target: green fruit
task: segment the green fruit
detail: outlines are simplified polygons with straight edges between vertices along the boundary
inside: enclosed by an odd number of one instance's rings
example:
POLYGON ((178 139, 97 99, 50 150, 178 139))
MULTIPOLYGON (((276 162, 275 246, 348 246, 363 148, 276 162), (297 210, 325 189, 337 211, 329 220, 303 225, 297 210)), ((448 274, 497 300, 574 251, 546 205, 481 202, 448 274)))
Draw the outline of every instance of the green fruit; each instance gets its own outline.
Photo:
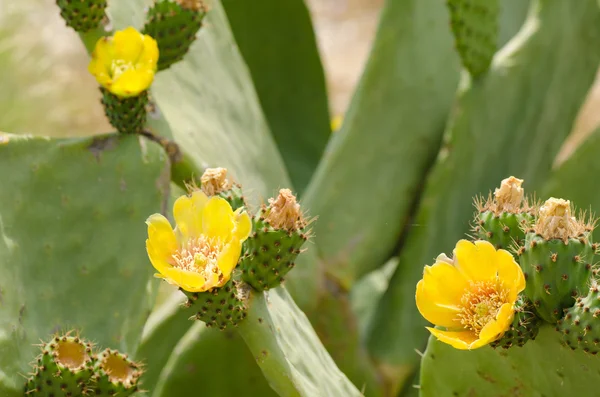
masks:
POLYGON ((27 382, 25 386, 25 395, 30 396, 49 396, 60 397, 90 395, 89 384, 92 375, 93 359, 91 354, 92 348, 90 344, 83 341, 79 337, 64 336, 53 338, 50 342, 42 344, 42 353, 38 357, 34 366, 34 374, 27 382))
POLYGON ((143 129, 146 122, 147 111, 146 106, 148 102, 148 94, 146 90, 138 95, 139 96, 123 98, 113 94, 104 88, 101 88, 102 95, 102 103, 107 117, 112 126, 116 128, 119 133, 140 133, 143 129))
POLYGON ((242 271, 242 279, 255 289, 261 291, 279 286, 284 280, 285 275, 295 266, 294 261, 300 252, 302 246, 309 236, 305 229, 307 224, 303 218, 295 198, 288 189, 282 189, 277 199, 270 199, 269 207, 263 207, 253 219, 253 233, 244 244, 244 254, 241 259, 240 267, 242 271))
POLYGON ((508 331, 498 340, 490 344, 493 348, 500 347, 507 349, 514 346, 522 347, 530 340, 535 340, 542 322, 535 313, 532 303, 522 296, 520 296, 515 305, 515 312, 513 321, 508 331))
POLYGON ((67 25, 71 27, 78 32, 87 32, 99 26, 105 16, 105 10, 107 6, 107 0, 57 0, 56 2, 60 9, 60 14, 65 21, 67 25))
POLYGON ((569 238, 566 242, 561 239, 553 239, 547 240, 535 232, 531 232, 526 235, 525 244, 519 253, 520 261, 526 280, 525 294, 533 303, 536 311, 541 318, 550 323, 556 323, 563 315, 563 310, 572 306, 575 302, 575 298, 585 293, 588 287, 595 250, 595 246, 589 240, 589 232, 586 232, 578 238, 569 238))
POLYGON ((525 238, 525 229, 533 222, 533 215, 529 213, 516 213, 502 212, 498 214, 491 211, 484 211, 476 215, 476 225, 473 230, 477 239, 486 240, 493 244, 496 248, 508 250, 514 247, 523 245, 525 238))
POLYGON ((94 388, 93 395, 105 397, 124 397, 129 396, 139 390, 138 381, 142 373, 139 364, 132 361, 125 355, 115 350, 107 349, 99 354, 94 368, 94 388))
POLYGON ((586 296, 577 298, 575 305, 566 311, 564 318, 557 323, 556 330, 562 333, 562 342, 573 350, 580 349, 595 356, 600 350, 600 297, 598 285, 594 283, 586 296))
POLYGON ((159 50, 159 58, 157 66, 159 71, 166 69, 176 62, 183 58, 196 38, 196 34, 202 25, 202 21, 206 13, 206 9, 199 0, 158 0, 148 11, 145 24, 142 33, 147 34, 154 38, 157 42, 159 50))
POLYGON ((207 327, 217 327, 221 330, 225 330, 227 327, 236 326, 246 318, 248 294, 250 290, 248 286, 242 282, 231 280, 222 287, 213 289, 209 291, 197 293, 191 293, 186 291, 182 291, 189 297, 186 306, 198 310, 194 318, 205 322, 207 327))
POLYGON ((456 47, 464 66, 473 77, 478 77, 487 71, 497 48, 499 7, 498 0, 447 0, 447 5, 450 12, 451 28, 454 35, 456 47))
MULTIPOLYGON (((227 177, 227 169, 223 168, 207 168, 201 177, 201 190, 208 196, 218 196, 228 201, 234 211, 240 208, 247 206, 242 191, 241 185, 231 182, 227 177)), ((192 185, 188 190, 198 190, 196 186, 192 185)))

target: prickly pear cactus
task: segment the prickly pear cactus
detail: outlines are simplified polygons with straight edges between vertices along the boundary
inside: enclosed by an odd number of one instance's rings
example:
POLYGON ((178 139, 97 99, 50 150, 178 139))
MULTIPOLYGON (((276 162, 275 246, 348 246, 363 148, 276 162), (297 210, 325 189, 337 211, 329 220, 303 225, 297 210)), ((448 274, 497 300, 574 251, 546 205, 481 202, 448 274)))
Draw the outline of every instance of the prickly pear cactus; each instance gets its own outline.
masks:
POLYGON ((594 282, 590 288, 589 293, 585 296, 578 297, 573 307, 569 308, 563 318, 557 324, 556 330, 562 333, 562 342, 573 350, 580 349, 595 356, 600 350, 600 296, 598 284, 594 282))
POLYGON ((86 32, 94 29, 99 26, 102 21, 105 17, 105 10, 107 6, 107 0, 57 0, 56 2, 60 10, 60 14, 68 26, 69 26, 78 32, 86 32))
POLYGON ((162 70, 166 69, 183 58, 196 38, 196 35, 202 24, 202 20, 206 14, 206 9, 201 0, 158 0, 154 4, 147 12, 146 21, 143 31, 156 39, 159 47, 160 57, 158 64, 158 70, 162 70))
POLYGON ((242 279, 248 283, 257 290, 262 291, 279 286, 284 280, 285 275, 295 266, 295 259, 301 251, 301 247, 310 235, 306 229, 307 223, 294 196, 289 189, 281 189, 277 198, 269 198, 269 206, 261 208, 260 212, 254 217, 253 233, 245 244, 245 253, 241 261, 242 279))
POLYGON ((490 344, 493 348, 500 347, 507 349, 516 346, 521 347, 525 345, 528 341, 533 340, 537 337, 542 322, 536 314, 534 310, 533 304, 524 297, 520 296, 515 305, 515 312, 513 320, 505 334, 499 340, 495 341, 490 344))
POLYGON ((494 197, 490 196, 485 200, 481 197, 475 200, 477 211, 474 222, 473 233, 477 239, 490 241, 496 248, 509 249, 516 249, 524 243, 525 231, 529 229, 534 219, 535 207, 531 206, 524 198, 524 192, 521 186, 523 180, 511 177, 502 181, 501 186, 495 190, 494 197))
POLYGON ((117 351, 110 349, 106 349, 98 354, 96 363, 94 367, 94 390, 93 395, 105 397, 115 396, 116 397, 124 397, 132 395, 139 390, 138 381, 142 373, 139 364, 131 360, 125 355, 117 351))
POLYGON ((590 241, 592 225, 572 216, 572 208, 569 201, 550 198, 540 209, 538 218, 533 229, 527 233, 524 246, 518 252, 520 263, 527 280, 526 295, 533 304, 538 315, 547 322, 555 323, 564 315, 563 311, 573 305, 578 296, 585 296, 589 287, 596 246, 590 241))
POLYGON ((54 337, 51 341, 41 344, 41 353, 36 360, 33 374, 25 386, 25 395, 38 397, 47 396, 75 396, 91 394, 90 383, 92 376, 95 359, 92 354, 92 345, 75 336, 54 337))
POLYGON ((102 88, 102 102, 106 116, 113 127, 122 133, 127 133, 136 134, 142 131, 146 123, 147 114, 146 109, 148 102, 148 93, 145 91, 135 97, 123 98, 113 94, 106 89, 102 88))
POLYGON ((498 34, 499 0, 447 0, 447 5, 450 12, 450 23, 455 39, 456 48, 461 57, 464 66, 473 77, 478 77, 487 71, 497 48, 498 34))
MULTIPOLYGON (((202 191, 208 196, 218 195, 228 201, 231 206, 234 210, 247 206, 243 194, 241 185, 230 180, 227 175, 227 169, 219 167, 221 168, 210 168, 206 169, 200 179, 202 191)), ((197 186, 191 186, 188 190, 197 190, 197 186)))
POLYGON ((247 302, 250 291, 250 287, 243 282, 232 280, 220 288, 215 288, 210 291, 198 293, 187 293, 188 299, 185 306, 197 310, 195 319, 203 321, 208 327, 215 327, 224 330, 228 327, 236 326, 247 317, 247 302))

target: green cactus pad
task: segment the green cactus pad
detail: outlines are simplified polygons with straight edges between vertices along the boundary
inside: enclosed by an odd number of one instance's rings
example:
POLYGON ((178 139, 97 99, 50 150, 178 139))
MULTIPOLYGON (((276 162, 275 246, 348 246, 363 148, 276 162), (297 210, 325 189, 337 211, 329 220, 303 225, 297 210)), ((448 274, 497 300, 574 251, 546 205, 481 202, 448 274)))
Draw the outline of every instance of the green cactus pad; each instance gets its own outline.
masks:
POLYGON ((142 373, 140 365, 132 361, 125 355, 115 350, 107 349, 98 354, 96 363, 94 366, 94 376, 93 395, 104 397, 125 397, 131 395, 139 390, 138 381, 142 373))
POLYGON ((303 229, 289 231, 273 228, 265 218, 268 209, 263 208, 253 220, 253 233, 244 244, 244 254, 241 260, 242 279, 255 289, 261 291, 279 286, 288 272, 295 266, 294 262, 308 236, 303 229))
POLYGON ((546 240, 535 233, 531 232, 526 235, 525 244, 519 253, 519 261, 526 278, 526 287, 525 294, 533 304, 538 315, 544 320, 551 323, 555 323, 564 315, 563 310, 573 306, 576 297, 587 292, 595 250, 589 239, 589 233, 585 233, 579 239, 570 238, 567 244, 560 239, 546 240))
POLYGON ((476 237, 480 239, 489 241, 497 248, 508 250, 516 246, 520 246, 524 243, 526 227, 533 221, 533 216, 528 213, 516 213, 503 212, 496 214, 491 211, 484 211, 476 215, 474 231, 476 237))
POLYGON ((478 77, 487 71, 497 48, 499 8, 498 0, 447 0, 447 5, 450 12, 451 27, 454 35, 456 47, 464 66, 473 77, 478 77))
POLYGON ((514 318, 509 330, 498 340, 490 344, 493 348, 500 347, 507 349, 516 346, 523 347, 528 341, 535 340, 542 323, 538 316, 535 314, 533 306, 527 299, 521 296, 518 299, 515 305, 515 313, 514 318))
POLYGON ((560 344, 560 335, 548 325, 542 327, 535 341, 527 343, 524 347, 506 350, 484 347, 470 351, 458 350, 431 337, 421 364, 419 383, 419 397, 576 397, 593 397, 598 395, 598 384, 600 380, 600 359, 580 351, 571 351, 560 344))
POLYGON ((564 344, 573 350, 580 349, 595 356, 600 350, 600 296, 598 284, 594 284, 590 289, 588 295, 584 297, 578 297, 574 306, 568 309, 563 319, 559 320, 557 324, 556 330, 562 333, 562 339, 564 344))
POLYGON ((247 310, 246 302, 250 287, 242 282, 231 280, 221 288, 215 288, 209 291, 198 293, 191 293, 186 291, 182 291, 188 296, 187 306, 197 310, 195 319, 203 321, 209 327, 216 327, 223 330, 231 326, 236 326, 245 319, 247 310))
POLYGON ((240 185, 233 183, 231 189, 219 193, 218 195, 228 201, 234 211, 238 209, 238 208, 247 207, 243 194, 242 189, 240 185))
POLYGON ((105 10, 107 6, 107 0, 57 0, 56 2, 60 9, 60 14, 65 21, 67 25, 71 27, 78 32, 87 32, 99 26, 105 16, 105 10))
POLYGON ((90 395, 89 383, 92 376, 92 368, 94 364, 91 344, 83 341, 79 337, 63 336, 54 338, 49 342, 42 345, 42 352, 38 357, 34 366, 34 373, 25 386, 25 394, 29 396, 51 396, 58 397, 90 395))
POLYGON ((102 96, 102 103, 107 117, 112 126, 116 128, 119 133, 138 133, 142 131, 146 121, 147 113, 146 106, 148 103, 148 94, 146 90, 139 95, 134 97, 122 98, 113 94, 104 88, 101 88, 102 96))
POLYGON ((159 71, 169 68, 170 66, 183 58, 196 38, 196 34, 202 25, 202 21, 206 13, 205 9, 201 1, 163 0, 159 0, 148 10, 145 25, 142 32, 149 35, 154 38, 157 42, 160 54, 157 66, 159 71), (186 7, 184 3, 191 3, 186 7))

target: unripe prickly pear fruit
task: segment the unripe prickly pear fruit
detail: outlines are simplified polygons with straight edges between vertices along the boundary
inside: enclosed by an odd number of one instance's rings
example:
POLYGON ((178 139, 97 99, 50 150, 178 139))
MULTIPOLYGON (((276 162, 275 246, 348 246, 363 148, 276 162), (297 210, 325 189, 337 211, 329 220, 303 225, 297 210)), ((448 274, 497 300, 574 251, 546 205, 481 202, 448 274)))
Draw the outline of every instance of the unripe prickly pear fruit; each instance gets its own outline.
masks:
POLYGON ((158 0, 154 4, 148 11, 143 32, 153 37, 158 43, 160 55, 158 63, 158 70, 164 70, 183 58, 196 38, 196 34, 202 25, 202 21, 207 11, 201 0, 158 0))
POLYGON ((498 0, 447 0, 447 5, 450 12, 451 29, 454 35, 456 48, 465 67, 473 77, 478 77, 487 71, 497 48, 499 8, 498 0))
POLYGON ((574 306, 567 310, 564 318, 558 321, 556 330, 562 333, 562 342, 573 350, 580 349, 591 354, 596 355, 600 350, 600 290, 597 283, 593 282, 588 294, 584 297, 578 297, 574 306))
POLYGON ((222 287, 213 289, 209 291, 197 293, 193 293, 182 291, 189 297, 185 305, 198 311, 194 317, 194 319, 204 321, 207 327, 215 327, 224 330, 228 327, 236 326, 247 317, 247 303, 250 291, 250 287, 243 282, 235 280, 231 280, 222 287))
POLYGON ((309 234, 306 230, 307 222, 304 217, 294 195, 289 189, 281 189, 277 198, 271 198, 267 207, 263 207, 253 219, 253 233, 244 244, 244 254, 241 260, 242 279, 248 283, 257 290, 261 291, 276 287, 282 283, 285 276, 294 266, 294 262, 309 234))
POLYGON ((517 300, 515 307, 514 319, 510 327, 500 339, 490 344, 493 348, 500 347, 507 349, 516 346, 521 347, 530 340, 535 340, 542 322, 535 312, 532 304, 524 296, 520 296, 517 300))
POLYGON ((493 244, 496 248, 508 250, 522 245, 525 237, 525 232, 532 224, 535 214, 535 207, 531 206, 525 198, 522 186, 523 181, 512 176, 503 180, 500 187, 495 189, 494 196, 490 195, 485 201, 480 197, 475 200, 477 211, 474 222, 473 233, 477 239, 486 240, 493 244))
MULTIPOLYGON (((240 185, 230 181, 227 177, 227 169, 223 168, 207 168, 201 177, 201 189, 206 195, 210 197, 215 195, 223 198, 228 201, 234 211, 242 207, 246 207, 246 205, 242 190, 240 185)), ((191 186, 188 190, 197 190, 197 187, 191 186)))
POLYGON ((526 278, 526 287, 525 294, 532 302, 538 315, 544 320, 551 323, 555 323, 564 315, 563 311, 573 305, 576 297, 586 294, 590 284, 590 279, 594 257, 597 246, 590 241, 593 225, 577 219, 571 215, 572 211, 570 202, 562 199, 549 198, 540 209, 538 218, 533 230, 527 233, 524 246, 518 252, 520 264, 526 278))
POLYGON ((145 125, 147 117, 146 105, 148 104, 148 92, 144 91, 136 96, 124 98, 116 95, 104 88, 101 88, 102 96, 102 103, 107 117, 112 126, 116 128, 119 133, 140 133, 143 129, 145 125))
POLYGON ((56 2, 60 9, 60 14, 65 21, 67 25, 71 27, 78 32, 87 32, 99 26, 105 16, 105 10, 107 6, 107 0, 57 0, 56 2))
POLYGON ((138 382, 142 372, 139 364, 132 361, 125 355, 115 350, 107 349, 98 354, 96 363, 94 367, 94 388, 93 395, 105 397, 125 397, 131 395, 139 390, 138 382))
POLYGON ((76 337, 66 335, 61 337, 55 337, 49 342, 41 345, 42 353, 37 357, 32 377, 28 379, 25 388, 25 396, 53 396, 58 397, 90 395, 90 381, 92 374, 94 362, 91 344, 87 343, 76 337))

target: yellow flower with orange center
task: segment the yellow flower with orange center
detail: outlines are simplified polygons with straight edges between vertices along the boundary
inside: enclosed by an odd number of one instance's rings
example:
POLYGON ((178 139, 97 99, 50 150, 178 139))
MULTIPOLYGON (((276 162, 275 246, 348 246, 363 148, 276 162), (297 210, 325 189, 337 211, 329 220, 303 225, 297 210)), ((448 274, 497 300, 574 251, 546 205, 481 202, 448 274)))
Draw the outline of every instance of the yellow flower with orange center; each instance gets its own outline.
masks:
POLYGON ((157 43, 152 37, 142 34, 131 26, 123 30, 118 31, 111 37, 104 37, 99 39, 92 54, 92 58, 88 66, 89 71, 101 85, 115 95, 122 97, 129 97, 136 96, 149 87, 153 81, 157 68, 159 53, 157 43))
POLYGON ((515 305, 518 295, 525 287, 525 280, 522 270, 510 253, 502 249, 496 250, 491 243, 484 241, 470 242, 466 240, 460 240, 455 247, 453 260, 441 254, 434 265, 425 267, 423 277, 416 286, 416 304, 422 316, 435 325, 446 329, 426 328, 441 341, 458 349, 469 350, 479 348, 500 338, 510 326, 514 317, 515 305))
POLYGON ((234 212, 228 202, 222 198, 216 196, 209 198, 201 191, 195 191, 189 196, 181 196, 174 202, 173 213, 176 224, 175 230, 162 214, 153 214, 147 219, 148 235, 146 246, 151 263, 158 272, 157 276, 189 292, 203 292, 222 286, 228 282, 241 254, 241 246, 251 232, 251 222, 247 213, 239 209, 234 212))

